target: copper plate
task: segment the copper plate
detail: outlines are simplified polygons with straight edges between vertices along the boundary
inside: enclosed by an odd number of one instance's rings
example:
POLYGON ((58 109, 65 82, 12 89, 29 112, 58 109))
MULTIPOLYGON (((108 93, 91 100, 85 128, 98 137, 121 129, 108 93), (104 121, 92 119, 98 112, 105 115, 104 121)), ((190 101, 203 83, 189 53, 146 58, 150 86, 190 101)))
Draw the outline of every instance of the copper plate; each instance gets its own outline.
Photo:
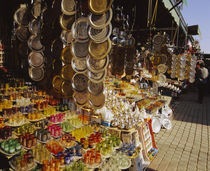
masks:
POLYGON ((44 71, 43 67, 30 67, 29 70, 29 74, 30 78, 34 81, 41 81, 44 77, 44 71))
POLYGON ((95 72, 100 72, 104 70, 106 69, 104 68, 107 68, 109 61, 109 57, 108 55, 104 58, 98 60, 94 58, 89 55, 87 59, 87 66, 90 71, 95 72))
POLYGON ((75 102, 78 106, 82 106, 86 104, 88 101, 88 93, 86 92, 78 92, 76 90, 73 94, 73 98, 75 102))
POLYGON ((75 72, 82 73, 86 71, 87 70, 86 59, 87 58, 78 58, 74 57, 72 60, 72 64, 71 62, 72 67, 75 72))
POLYGON ((108 55, 109 51, 110 53, 111 47, 111 40, 108 38, 105 42, 101 43, 97 43, 91 40, 90 41, 89 43, 88 50, 91 56, 97 59, 101 59, 108 55))
POLYGON ((107 69, 105 69, 105 70, 101 72, 97 72, 97 73, 89 71, 88 74, 89 79, 93 82, 96 83, 98 83, 104 80, 107 74, 107 69))
POLYGON ((75 1, 76 0, 62 0, 61 4, 61 8, 62 12, 66 15, 74 15, 76 13, 75 8, 75 4, 76 6, 75 1))
POLYGON ((92 12, 96 14, 101 14, 107 11, 111 7, 113 0, 109 0, 109 2, 106 0, 89 0, 88 3, 89 1, 88 5, 89 3, 89 7, 91 11, 92 12))
POLYGON ((40 40, 40 36, 36 35, 32 35, 32 37, 31 35, 28 41, 28 45, 31 50, 34 51, 40 52, 44 50, 44 46, 42 45, 40 40))
POLYGON ((69 97, 71 97, 73 93, 71 82, 68 81, 64 81, 63 83, 62 81, 61 90, 64 96, 69 97))
POLYGON ((54 89, 59 92, 61 91, 61 87, 63 80, 60 75, 56 75, 53 77, 52 84, 54 89))
POLYGON ((103 93, 104 87, 103 81, 98 83, 95 83, 89 80, 88 83, 88 90, 92 95, 96 96, 102 93, 103 93))
POLYGON ((83 92, 87 90, 88 84, 88 77, 85 75, 81 73, 77 73, 73 76, 72 81, 72 86, 75 90, 79 92, 83 92))
POLYGON ((71 31, 73 23, 74 23, 75 19, 75 17, 74 16, 70 16, 63 14, 60 16, 60 23, 61 27, 65 30, 71 31))
POLYGON ((102 108, 103 107, 105 102, 105 98, 104 94, 101 94, 97 96, 95 96, 91 94, 89 94, 89 102, 93 107, 99 109, 97 108, 102 108))
POLYGON ((74 74, 74 72, 72 68, 71 64, 70 64, 63 66, 61 70, 61 76, 63 79, 71 81, 74 74))
POLYGON ((44 61, 44 57, 42 53, 38 52, 33 52, 33 51, 29 54, 28 59, 29 65, 33 66, 34 67, 38 67, 42 65, 43 65, 44 61))
POLYGON ((84 17, 82 17, 78 19, 73 23, 71 31, 72 31, 73 38, 78 41, 81 42, 87 42, 89 39, 88 33, 89 23, 88 18, 84 17))
POLYGON ((100 15, 96 15, 92 13, 89 16, 89 22, 92 28, 99 29, 103 28, 110 24, 112 19, 113 13, 111 7, 107 12, 100 15))
POLYGON ((73 54, 72 54, 70 46, 65 47, 62 51, 61 56, 61 60, 66 64, 71 64, 71 61, 73 57, 73 54))
POLYGON ((74 56, 80 58, 86 58, 88 54, 88 42, 84 42, 84 43, 76 41, 77 42, 73 42, 71 46, 71 49, 74 56))

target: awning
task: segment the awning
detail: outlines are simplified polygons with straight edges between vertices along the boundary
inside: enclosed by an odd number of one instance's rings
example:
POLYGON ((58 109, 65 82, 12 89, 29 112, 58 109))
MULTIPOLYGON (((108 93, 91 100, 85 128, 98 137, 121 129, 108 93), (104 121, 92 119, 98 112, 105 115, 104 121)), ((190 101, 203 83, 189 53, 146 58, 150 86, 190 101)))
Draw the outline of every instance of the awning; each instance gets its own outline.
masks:
MULTIPOLYGON (((178 26, 181 26, 185 34, 187 35, 187 33, 186 26, 187 28, 185 21, 183 21, 184 19, 180 11, 176 10, 176 8, 173 9, 172 8, 174 5, 172 1, 173 0, 163 0, 163 3, 165 7, 169 10, 172 9, 171 11, 170 12, 172 16, 174 19, 174 20, 178 26)), ((187 4, 187 0, 184 0, 184 3, 187 4)))
MULTIPOLYGON (((175 9, 174 9, 170 11, 171 14, 178 26, 180 23, 180 19, 175 9)), ((170 0, 163 0, 163 2, 166 8, 169 10, 173 7, 173 5, 170 0)))

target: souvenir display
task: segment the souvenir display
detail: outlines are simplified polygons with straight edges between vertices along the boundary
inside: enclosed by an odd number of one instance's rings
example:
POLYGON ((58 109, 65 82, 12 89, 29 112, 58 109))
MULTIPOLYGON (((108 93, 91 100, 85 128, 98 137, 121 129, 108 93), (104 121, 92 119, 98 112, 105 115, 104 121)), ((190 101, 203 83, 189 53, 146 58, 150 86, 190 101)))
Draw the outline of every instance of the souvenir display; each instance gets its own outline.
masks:
MULTIPOLYGON (((46 2, 39 0, 35 0, 20 6, 14 13, 14 27, 12 31, 11 45, 14 51, 11 56, 17 57, 17 68, 22 68, 16 73, 11 73, 4 69, 5 58, 1 40, 0 43, 0 67, 2 71, 2 79, 0 83, 0 153, 8 159, 10 166, 13 170, 58 170, 64 171, 91 170, 114 171, 132 169, 136 166, 146 167, 154 158, 159 150, 156 144, 155 135, 162 131, 162 129, 169 130, 173 127, 172 120, 173 110, 170 106, 173 97, 177 97, 182 92, 185 85, 184 79, 191 83, 195 82, 195 71, 197 59, 196 53, 185 48, 181 49, 176 45, 172 47, 168 34, 169 30, 165 33, 159 32, 154 23, 147 22, 149 29, 146 34, 137 27, 135 28, 137 13, 133 2, 127 6, 123 5, 123 1, 119 3, 112 0, 58 0, 46 2)), ((152 19, 156 20, 155 13, 152 19)))

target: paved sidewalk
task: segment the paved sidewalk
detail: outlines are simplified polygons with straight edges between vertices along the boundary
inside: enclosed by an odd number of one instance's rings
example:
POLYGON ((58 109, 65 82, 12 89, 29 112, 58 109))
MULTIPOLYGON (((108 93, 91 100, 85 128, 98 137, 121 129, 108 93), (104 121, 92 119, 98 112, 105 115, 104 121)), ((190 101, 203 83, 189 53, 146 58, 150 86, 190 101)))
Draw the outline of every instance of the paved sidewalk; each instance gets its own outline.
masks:
POLYGON ((170 171, 210 171, 210 97, 205 97, 203 105, 196 102, 197 96, 196 92, 188 92, 187 94, 183 94, 181 98, 177 101, 177 105, 175 107, 174 118, 172 122, 174 127, 169 131, 163 129, 156 135, 155 135, 157 146, 159 149, 159 153, 149 166, 147 170, 170 171))

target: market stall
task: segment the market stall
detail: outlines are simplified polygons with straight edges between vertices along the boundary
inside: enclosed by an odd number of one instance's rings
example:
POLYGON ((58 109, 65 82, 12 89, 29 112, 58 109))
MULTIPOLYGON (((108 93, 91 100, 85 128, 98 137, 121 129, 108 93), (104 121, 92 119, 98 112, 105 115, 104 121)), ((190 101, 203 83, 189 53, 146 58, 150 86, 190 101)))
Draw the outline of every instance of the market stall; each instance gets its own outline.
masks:
MULTIPOLYGON (((102 170, 106 171, 127 170, 133 171, 142 170, 149 165, 159 151, 156 145, 155 136, 162 129, 170 130, 173 126, 171 121, 173 112, 170 106, 172 99, 182 92, 183 80, 194 82, 196 57, 187 51, 178 53, 168 48, 169 40, 165 33, 157 32, 142 44, 141 48, 137 48, 138 40, 135 35, 134 28, 137 12, 136 5, 126 11, 111 0, 91 0, 87 1, 77 0, 58 0, 52 2, 41 0, 37 0, 20 5, 13 14, 14 29, 12 40, 12 49, 19 62, 11 71, 2 70, 0 86, 0 152, 9 165, 4 167, 14 170, 41 170, 45 171, 58 170, 70 171, 83 170, 102 170)), ((0 69, 4 68, 3 47, 0 45, 0 69)), ((154 17, 156 12, 157 4, 154 10, 154 17)))

